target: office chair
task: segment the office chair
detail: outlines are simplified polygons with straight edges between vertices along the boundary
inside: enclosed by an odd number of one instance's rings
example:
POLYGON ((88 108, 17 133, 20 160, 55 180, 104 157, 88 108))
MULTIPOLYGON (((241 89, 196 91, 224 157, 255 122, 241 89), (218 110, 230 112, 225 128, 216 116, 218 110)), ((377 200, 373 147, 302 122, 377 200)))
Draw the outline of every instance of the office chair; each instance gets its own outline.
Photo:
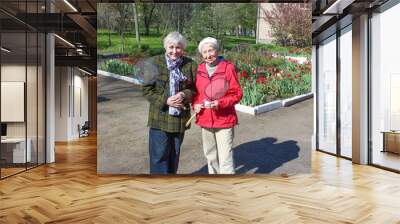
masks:
POLYGON ((82 137, 87 137, 89 134, 90 124, 89 126, 89 121, 85 121, 84 125, 81 128, 79 124, 78 123, 79 138, 82 137))

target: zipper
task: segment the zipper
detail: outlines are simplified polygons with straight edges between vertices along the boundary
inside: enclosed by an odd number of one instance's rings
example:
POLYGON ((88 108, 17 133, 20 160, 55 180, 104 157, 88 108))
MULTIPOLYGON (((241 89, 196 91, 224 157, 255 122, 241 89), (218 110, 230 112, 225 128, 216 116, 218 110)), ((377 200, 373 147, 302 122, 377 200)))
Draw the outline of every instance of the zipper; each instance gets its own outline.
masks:
MULTIPOLYGON (((208 78, 209 82, 210 85, 212 78, 217 76, 220 73, 216 73, 214 72, 213 76, 209 76, 208 73, 206 73, 202 71, 200 71, 201 76, 205 77, 206 76, 208 78)), ((210 110, 211 118, 211 125, 212 123, 211 127, 214 128, 214 113, 213 109, 208 109, 210 110)))
MULTIPOLYGON (((211 127, 214 128, 214 125, 213 112, 214 114, 213 109, 209 108, 211 115, 211 125, 212 123, 211 127)), ((209 86, 211 84, 212 76, 209 76, 208 74, 209 82, 209 86)))

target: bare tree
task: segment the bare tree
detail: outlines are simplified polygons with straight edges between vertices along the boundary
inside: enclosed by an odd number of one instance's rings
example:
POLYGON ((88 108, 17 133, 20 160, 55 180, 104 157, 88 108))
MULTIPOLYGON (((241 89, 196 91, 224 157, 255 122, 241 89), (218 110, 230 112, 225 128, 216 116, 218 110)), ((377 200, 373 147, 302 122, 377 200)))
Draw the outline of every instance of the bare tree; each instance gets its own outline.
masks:
POLYGON ((265 20, 271 25, 272 29, 272 33, 275 39, 279 44, 286 45, 295 45, 301 47, 307 46, 311 45, 311 15, 312 17, 310 5, 306 3, 277 3, 269 10, 262 9, 265 16, 265 20))
POLYGON ((149 35, 150 31, 150 26, 153 21, 154 16, 157 4, 153 3, 144 3, 140 4, 136 4, 139 12, 140 10, 143 20, 145 28, 145 35, 149 35))
POLYGON ((97 9, 98 11, 98 21, 99 27, 107 30, 108 34, 108 46, 111 46, 111 34, 114 30, 115 26, 115 20, 113 19, 115 16, 115 12, 112 7, 110 8, 108 4, 99 4, 97 9))
POLYGON ((119 35, 121 40, 121 50, 124 51, 125 47, 125 32, 129 30, 129 26, 132 21, 132 9, 130 4, 119 3, 109 4, 110 10, 115 10, 115 17, 111 19, 115 20, 116 24, 115 28, 119 35))

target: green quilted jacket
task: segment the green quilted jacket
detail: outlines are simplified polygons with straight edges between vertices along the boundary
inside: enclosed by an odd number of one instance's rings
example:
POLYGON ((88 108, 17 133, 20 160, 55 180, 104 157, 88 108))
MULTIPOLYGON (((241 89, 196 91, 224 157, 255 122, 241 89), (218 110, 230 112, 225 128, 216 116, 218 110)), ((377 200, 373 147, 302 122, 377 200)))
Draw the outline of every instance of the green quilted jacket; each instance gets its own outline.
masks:
POLYGON ((192 102, 195 91, 195 77, 197 70, 197 65, 195 61, 185 56, 181 67, 181 71, 188 79, 181 83, 180 90, 185 93, 185 98, 184 102, 185 108, 179 116, 172 116, 168 114, 169 107, 166 103, 167 99, 169 96, 169 74, 164 55, 160 55, 152 58, 146 63, 151 65, 144 70, 145 78, 143 88, 143 95, 150 103, 148 118, 148 126, 154 128, 173 133, 180 133, 191 127, 186 128, 185 124, 190 117, 190 103, 192 102))

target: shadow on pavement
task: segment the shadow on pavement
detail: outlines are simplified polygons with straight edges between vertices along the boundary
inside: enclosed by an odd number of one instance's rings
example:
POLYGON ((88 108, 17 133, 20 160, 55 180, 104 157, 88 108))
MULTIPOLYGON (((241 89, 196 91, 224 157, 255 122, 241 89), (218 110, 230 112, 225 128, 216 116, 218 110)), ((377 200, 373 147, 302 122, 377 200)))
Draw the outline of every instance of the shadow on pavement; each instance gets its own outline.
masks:
MULTIPOLYGON (((250 173, 267 174, 271 172, 275 169, 281 166, 285 163, 297 158, 299 154, 300 149, 296 141, 291 140, 280 143, 274 143, 278 140, 276 138, 268 137, 265 138, 241 144, 233 149, 236 174, 250 173)), ((207 174, 208 172, 207 165, 206 165, 191 174, 207 174)))
POLYGON ((103 96, 99 96, 98 95, 97 100, 98 103, 107 101, 111 100, 108 98, 103 96))

